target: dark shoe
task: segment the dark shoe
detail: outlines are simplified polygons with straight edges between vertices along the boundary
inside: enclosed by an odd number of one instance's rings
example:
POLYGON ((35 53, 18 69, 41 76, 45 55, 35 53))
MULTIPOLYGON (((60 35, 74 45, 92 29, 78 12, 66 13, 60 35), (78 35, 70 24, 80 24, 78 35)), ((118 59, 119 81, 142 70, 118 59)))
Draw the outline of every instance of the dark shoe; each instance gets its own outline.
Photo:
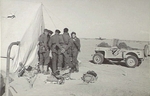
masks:
POLYGON ((69 66, 67 66, 63 69, 65 70, 69 69, 69 66))
POLYGON ((55 76, 60 75, 60 71, 56 71, 55 73, 51 73, 55 76))
POLYGON ((79 71, 80 70, 76 70, 74 71, 78 73, 79 71))
POLYGON ((74 73, 76 71, 74 69, 70 69, 70 73, 74 73))

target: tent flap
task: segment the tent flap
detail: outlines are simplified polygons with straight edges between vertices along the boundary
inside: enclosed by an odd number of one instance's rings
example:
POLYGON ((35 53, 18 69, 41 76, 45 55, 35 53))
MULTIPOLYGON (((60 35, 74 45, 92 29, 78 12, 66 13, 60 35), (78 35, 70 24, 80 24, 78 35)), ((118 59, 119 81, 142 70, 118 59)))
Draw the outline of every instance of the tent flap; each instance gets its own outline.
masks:
MULTIPOLYGON (((12 19, 8 18, 2 18, 2 24, 4 24, 2 27, 3 30, 2 31, 3 38, 1 39, 6 39, 6 43, 2 43, 2 49, 4 50, 3 54, 0 55, 5 56, 6 56, 7 50, 7 48, 11 42, 20 41, 20 44, 18 48, 18 46, 14 46, 12 49, 11 57, 13 57, 14 58, 12 62, 11 63, 10 70, 11 72, 15 72, 19 66, 19 63, 21 63, 25 65, 26 67, 32 64, 33 65, 37 64, 38 62, 38 56, 37 52, 38 48, 38 38, 43 31, 44 29, 43 13, 42 8, 42 4, 21 2, 18 3, 22 3, 19 5, 15 2, 11 9, 11 11, 10 10, 10 9, 5 10, 6 12, 2 14, 5 15, 6 15, 8 10, 10 12, 14 12, 16 13, 16 17, 12 19), (14 5, 15 8, 13 8, 14 5), (23 6, 20 6, 21 5, 23 6)), ((2 66, 3 66, 5 62, 6 65, 6 61, 4 58, 4 62, 2 66)), ((6 7, 1 7, 4 8, 6 7)), ((5 68, 4 69, 5 71, 5 68)))

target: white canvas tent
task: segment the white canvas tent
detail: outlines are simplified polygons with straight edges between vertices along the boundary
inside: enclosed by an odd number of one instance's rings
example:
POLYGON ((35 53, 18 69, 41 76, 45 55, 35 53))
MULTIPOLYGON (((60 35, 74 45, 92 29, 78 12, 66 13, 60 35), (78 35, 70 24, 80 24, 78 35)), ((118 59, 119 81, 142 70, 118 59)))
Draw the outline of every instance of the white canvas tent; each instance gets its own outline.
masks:
MULTIPOLYGON (((38 38, 43 31, 44 27, 43 15, 42 8, 42 4, 36 3, 27 2, 21 1, 7 1, 3 0, 2 2, 1 0, 1 9, 2 13, 1 20, 1 25, 2 30, 1 35, 1 55, 2 57, 6 57, 7 55, 7 49, 10 43, 18 41, 20 41, 20 45, 18 46, 13 46, 12 50, 11 51, 11 55, 10 57, 14 59, 12 61, 11 59, 10 68, 10 72, 14 72, 16 71, 18 67, 20 62, 21 62, 26 66, 33 65, 38 63, 38 57, 37 52, 38 46, 37 48, 38 38), (8 16, 15 16, 12 18, 8 18, 8 16)), ((0 62, 1 60, 0 70, 6 70, 6 58, 1 58, 0 62)))

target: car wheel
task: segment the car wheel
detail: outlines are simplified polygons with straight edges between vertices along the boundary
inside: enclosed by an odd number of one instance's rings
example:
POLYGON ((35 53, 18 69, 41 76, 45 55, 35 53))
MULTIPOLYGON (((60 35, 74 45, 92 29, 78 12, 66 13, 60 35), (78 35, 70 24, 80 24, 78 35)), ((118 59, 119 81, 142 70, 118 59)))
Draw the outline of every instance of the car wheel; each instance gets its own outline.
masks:
POLYGON ((104 57, 102 53, 96 53, 93 57, 93 62, 96 64, 102 64, 104 60, 104 57))
POLYGON ((135 68, 138 64, 138 59, 134 56, 128 56, 125 61, 127 67, 131 68, 135 68))

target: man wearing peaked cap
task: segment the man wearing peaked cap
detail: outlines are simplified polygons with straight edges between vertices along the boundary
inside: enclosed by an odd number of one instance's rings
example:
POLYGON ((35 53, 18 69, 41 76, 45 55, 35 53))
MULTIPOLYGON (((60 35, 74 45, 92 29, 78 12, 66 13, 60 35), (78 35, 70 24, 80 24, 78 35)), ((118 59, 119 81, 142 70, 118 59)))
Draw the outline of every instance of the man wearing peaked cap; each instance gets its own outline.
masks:
POLYGON ((57 29, 56 31, 55 29, 55 33, 60 33, 60 30, 57 29))
POLYGON ((79 52, 80 52, 80 47, 81 47, 80 43, 80 39, 77 37, 75 32, 72 32, 71 35, 72 44, 71 51, 72 56, 71 54, 72 58, 72 62, 74 69, 74 71, 78 72, 79 71, 78 60, 77 60, 79 52))
POLYGON ((61 36, 60 35, 60 30, 55 30, 55 34, 50 38, 50 41, 48 45, 49 45, 51 50, 52 50, 52 71, 54 74, 57 70, 57 66, 60 67, 62 66, 60 62, 62 62, 60 58, 61 54, 60 56, 62 48, 62 45, 61 45, 63 41, 62 40, 61 36))
POLYGON ((50 49, 48 45, 48 43, 50 39, 50 38, 53 33, 51 30, 45 29, 44 28, 44 33, 40 35, 39 40, 38 38, 39 42, 39 49, 38 53, 39 59, 39 64, 40 70, 42 73, 47 72, 47 66, 50 61, 49 53, 50 49))
POLYGON ((53 34, 54 33, 50 30, 47 30, 49 34, 53 34))
POLYGON ((62 51, 61 51, 63 55, 64 62, 61 63, 64 64, 64 69, 73 68, 72 64, 71 63, 71 57, 70 59, 71 51, 71 39, 69 33, 68 34, 69 29, 68 28, 64 28, 64 30, 62 31, 64 31, 62 35, 61 36, 63 40, 63 45, 62 43, 63 49, 62 51))

